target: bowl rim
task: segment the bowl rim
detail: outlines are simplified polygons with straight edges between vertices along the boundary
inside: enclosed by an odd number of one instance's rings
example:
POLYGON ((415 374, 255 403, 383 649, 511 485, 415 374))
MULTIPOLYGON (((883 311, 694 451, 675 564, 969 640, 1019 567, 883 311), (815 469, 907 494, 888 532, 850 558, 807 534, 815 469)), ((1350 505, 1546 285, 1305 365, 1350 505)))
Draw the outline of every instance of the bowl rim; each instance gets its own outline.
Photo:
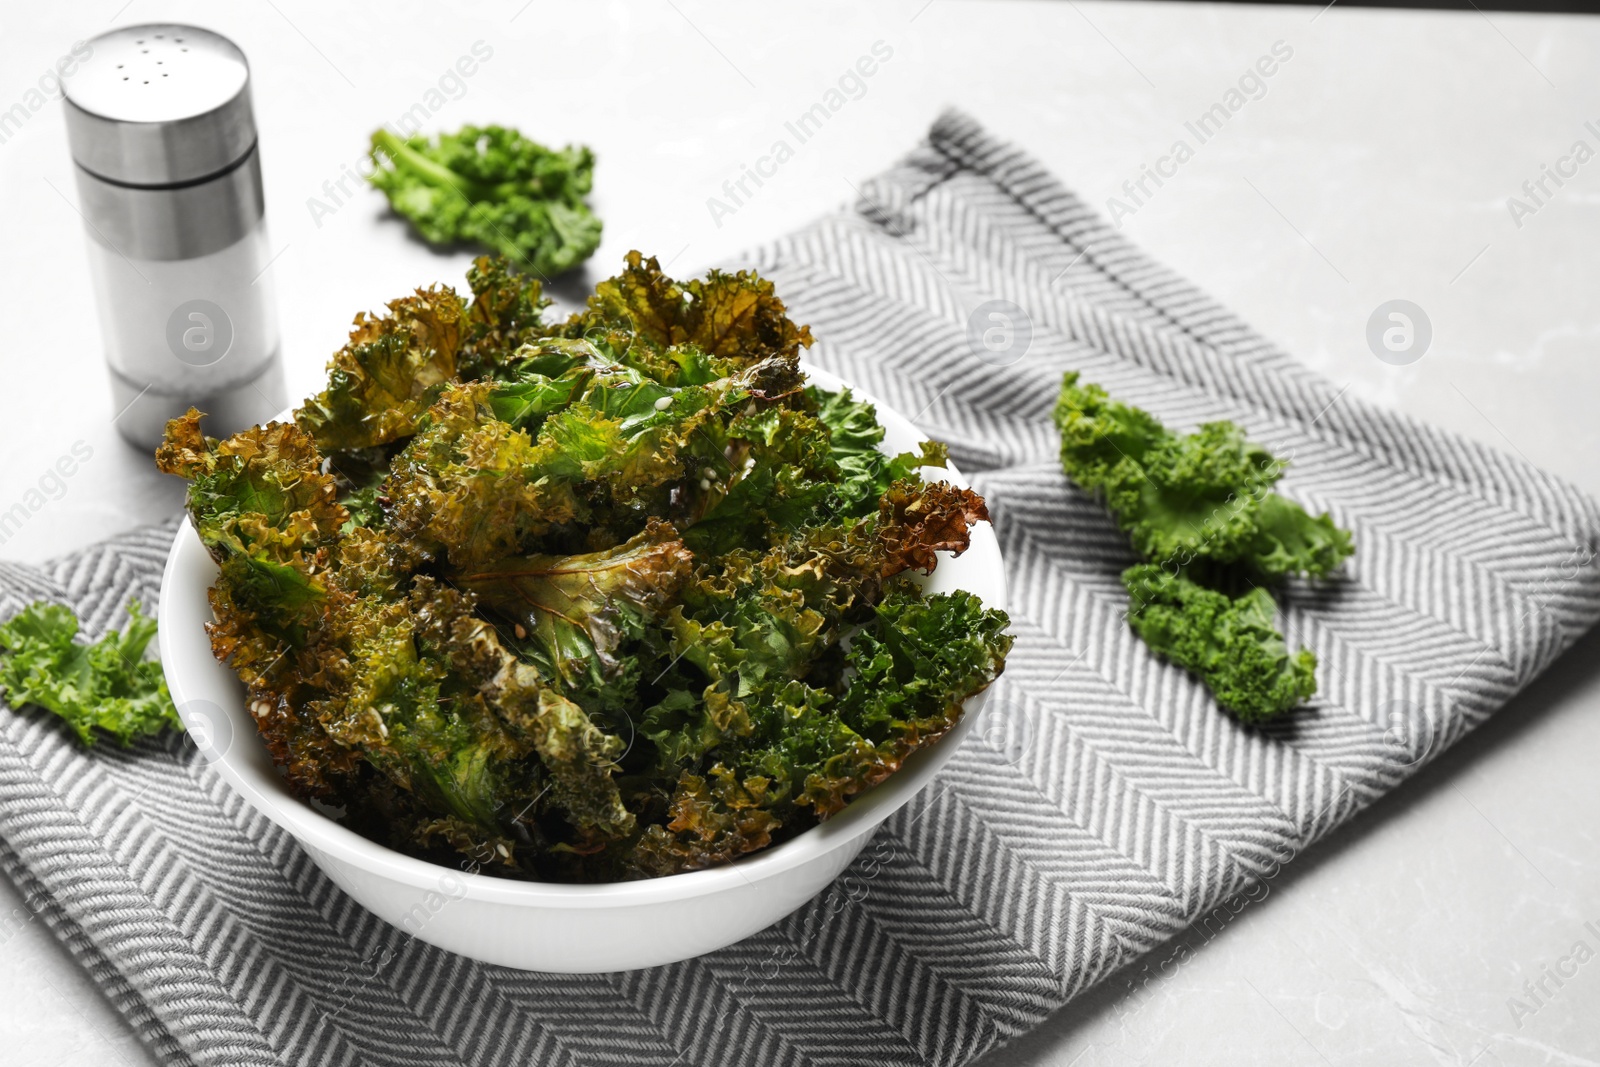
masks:
MULTIPOLYGON (((505 878, 451 867, 410 856, 366 838, 292 794, 273 768, 268 782, 256 768, 237 759, 237 742, 207 760, 252 808, 283 828, 319 859, 331 859, 410 887, 445 890, 488 903, 573 909, 650 905, 702 896, 757 883, 805 865, 870 832, 923 789, 969 733, 993 690, 993 684, 966 702, 960 721, 933 745, 914 753, 890 777, 853 798, 841 813, 787 840, 721 866, 638 880, 603 883, 559 883, 505 878), (460 893, 446 881, 453 877, 465 887, 460 893)), ((216 703, 196 693, 207 684, 182 666, 195 658, 197 636, 168 623, 178 596, 203 596, 211 581, 195 589, 199 567, 215 568, 186 515, 177 532, 163 572, 158 634, 162 662, 172 699, 187 729, 195 729, 194 703, 216 703)), ((832 391, 848 387, 857 398, 872 403, 889 437, 927 439, 909 419, 871 394, 803 360, 807 382, 832 391)), ((994 588, 981 594, 985 608, 1006 609, 1009 597, 998 541, 990 523, 974 526, 972 552, 985 566, 994 588)), ((249 712, 224 711, 233 726, 242 715, 251 741, 260 740, 249 712)), ((208 639, 200 638, 206 662, 218 666, 237 685, 232 669, 213 660, 208 639)), ((959 487, 971 487, 953 464, 939 475, 959 487)))

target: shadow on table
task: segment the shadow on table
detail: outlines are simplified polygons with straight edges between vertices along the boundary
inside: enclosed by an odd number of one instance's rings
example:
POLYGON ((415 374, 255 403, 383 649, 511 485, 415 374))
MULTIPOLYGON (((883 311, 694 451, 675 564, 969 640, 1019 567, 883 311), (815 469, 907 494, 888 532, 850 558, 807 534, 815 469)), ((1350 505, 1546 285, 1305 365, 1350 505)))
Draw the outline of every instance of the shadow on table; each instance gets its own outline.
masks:
MULTIPOLYGON (((1554 709, 1573 699, 1586 687, 1600 688, 1600 626, 1581 637, 1562 657, 1486 722, 1415 775, 1314 845, 1271 880, 1277 897, 1364 838, 1407 816, 1414 807, 1454 784, 1496 750, 1543 725, 1554 709)), ((1055 1063, 1049 1056, 1065 1054, 1075 1034, 1090 1029, 1108 1014, 1118 1014, 1126 999, 1139 995, 1118 973, 1110 975, 1089 991, 1052 1014, 1041 1025, 975 1062, 978 1067, 1009 1067, 1013 1064, 1055 1063)), ((1152 957, 1148 956, 1133 961, 1125 971, 1135 969, 1152 957)), ((1166 944, 1168 948, 1193 931, 1192 927, 1166 944)), ((1162 953, 1160 945, 1151 954, 1162 953)))

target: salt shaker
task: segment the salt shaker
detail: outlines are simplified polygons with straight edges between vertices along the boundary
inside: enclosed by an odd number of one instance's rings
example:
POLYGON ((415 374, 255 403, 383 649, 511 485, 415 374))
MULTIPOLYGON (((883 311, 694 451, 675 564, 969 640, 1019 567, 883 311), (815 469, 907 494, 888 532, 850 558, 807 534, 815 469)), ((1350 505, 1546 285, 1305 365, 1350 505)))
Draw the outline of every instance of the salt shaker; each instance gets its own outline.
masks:
POLYGON ((230 40, 206 29, 176 24, 150 24, 114 29, 91 40, 91 56, 64 86, 67 124, 119 431, 132 443, 148 450, 160 442, 166 421, 194 405, 208 414, 207 431, 221 437, 277 414, 286 404, 265 225, 261 170, 246 57, 230 40))

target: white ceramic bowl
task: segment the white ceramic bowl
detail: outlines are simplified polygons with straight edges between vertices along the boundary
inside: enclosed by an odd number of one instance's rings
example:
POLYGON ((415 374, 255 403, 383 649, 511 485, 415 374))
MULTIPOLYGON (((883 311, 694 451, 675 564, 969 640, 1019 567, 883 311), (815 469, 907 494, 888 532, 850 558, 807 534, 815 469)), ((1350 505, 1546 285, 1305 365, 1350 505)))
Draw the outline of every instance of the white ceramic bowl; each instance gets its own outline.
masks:
MULTIPOLYGON (((899 772, 860 796, 836 817, 790 840, 725 867, 625 883, 584 885, 538 883, 474 874, 412 858, 363 838, 289 793, 257 734, 236 675, 213 658, 203 625, 212 618, 206 595, 217 569, 187 522, 178 533, 165 568, 159 614, 160 651, 171 694, 191 736, 224 777, 252 806, 289 832, 333 881, 374 914, 422 940, 478 960, 522 969, 566 973, 608 972, 676 962, 729 945, 781 919, 823 890, 863 848, 878 825, 928 783, 969 732, 987 693, 971 700, 959 725, 942 740, 910 757, 899 772)), ((926 586, 932 592, 966 589, 992 608, 1005 608, 1006 590, 998 542, 987 523, 973 530, 971 548, 959 558, 943 558, 926 586)), ((922 438, 908 419, 877 403, 878 416, 887 431, 884 449, 892 453, 914 450, 922 438)), ((820 370, 806 368, 811 382, 833 390, 845 384, 820 370)), ((940 475, 958 485, 967 484, 953 468, 940 475)))

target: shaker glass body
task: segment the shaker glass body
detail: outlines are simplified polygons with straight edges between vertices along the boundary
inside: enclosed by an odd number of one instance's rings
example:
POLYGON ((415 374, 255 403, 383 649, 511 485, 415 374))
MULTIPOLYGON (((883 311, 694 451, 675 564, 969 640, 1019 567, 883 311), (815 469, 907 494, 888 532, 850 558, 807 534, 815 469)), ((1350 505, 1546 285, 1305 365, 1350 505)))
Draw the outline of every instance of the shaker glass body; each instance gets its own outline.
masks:
POLYGON ((248 64, 236 45, 209 31, 171 23, 118 28, 92 40, 82 69, 69 84, 66 115, 118 430, 141 448, 155 448, 167 421, 195 405, 208 415, 207 433, 222 437, 279 413, 285 403, 258 147, 250 102, 248 64))

